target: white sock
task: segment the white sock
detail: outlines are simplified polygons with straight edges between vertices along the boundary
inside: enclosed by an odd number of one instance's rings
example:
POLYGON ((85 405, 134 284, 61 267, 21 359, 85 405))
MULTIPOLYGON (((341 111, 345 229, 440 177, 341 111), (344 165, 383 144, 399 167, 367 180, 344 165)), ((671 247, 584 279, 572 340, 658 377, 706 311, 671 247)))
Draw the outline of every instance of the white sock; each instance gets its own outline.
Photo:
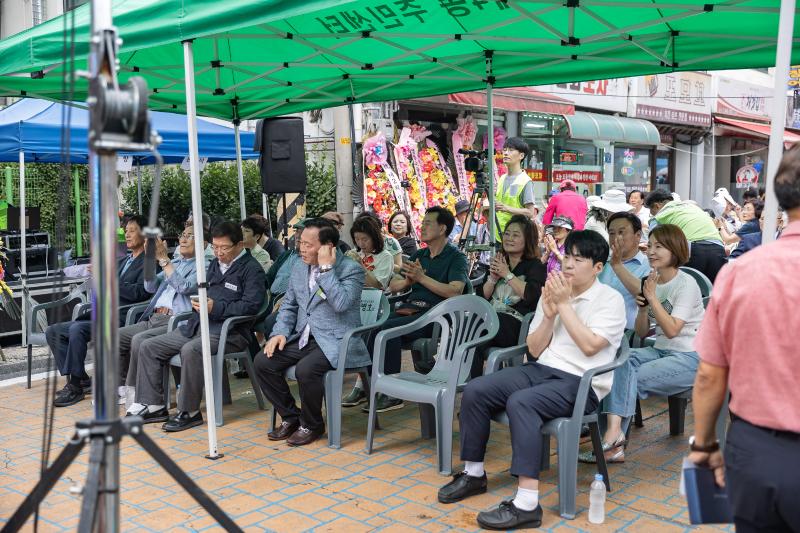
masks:
POLYGON ((190 417, 193 417, 197 415, 200 411, 198 410, 196 411, 194 411, 189 413, 190 417))
POLYGON ((137 414, 147 407, 148 406, 138 403, 134 402, 128 407, 127 412, 133 414, 137 414))
POLYGON ((363 383, 360 375, 358 375, 357 378, 357 380, 354 386, 354 388, 359 388, 363 389, 363 383))
POLYGON ((484 466, 484 462, 479 462, 465 461, 465 471, 469 476, 474 477, 482 477, 485 473, 484 466))
POLYGON ((518 509, 525 511, 533 511, 538 505, 538 501, 539 491, 518 487, 516 496, 513 501, 514 506, 518 509))
POLYGON ((148 405, 147 408, 149 413, 153 413, 158 411, 164 408, 164 406, 162 405, 148 405))
POLYGON ((127 386, 126 397, 126 405, 127 405, 129 409, 135 402, 135 387, 131 386, 127 386))

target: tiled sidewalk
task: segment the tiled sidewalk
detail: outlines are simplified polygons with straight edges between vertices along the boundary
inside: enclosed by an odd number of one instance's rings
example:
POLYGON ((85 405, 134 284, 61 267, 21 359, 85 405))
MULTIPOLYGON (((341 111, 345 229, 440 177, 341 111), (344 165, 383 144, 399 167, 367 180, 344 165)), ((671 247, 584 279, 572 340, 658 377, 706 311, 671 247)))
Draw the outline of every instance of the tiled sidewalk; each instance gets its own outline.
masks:
MULTIPOLYGON (((234 404, 225 407, 225 426, 218 429, 219 449, 226 456, 218 461, 207 460, 207 428, 203 426, 177 434, 164 434, 156 424, 147 426, 148 433, 246 531, 408 531, 477 530, 475 514, 512 495, 516 483, 509 474, 510 447, 507 428, 494 425, 486 466, 489 473, 490 493, 447 507, 436 502, 436 490, 449 479, 437 474, 435 440, 420 440, 418 412, 414 405, 381 416, 382 430, 378 432, 373 455, 365 455, 366 416, 357 408, 344 410, 342 450, 328 449, 325 439, 299 450, 266 439, 268 412, 258 412, 252 392, 240 381, 232 380, 234 404)), ((543 475, 540 492, 545 513, 542 531, 682 531, 690 529, 684 500, 677 493, 680 464, 686 448, 685 438, 668 437, 666 400, 644 401, 645 428, 633 430, 626 463, 609 467, 613 491, 608 495, 606 524, 593 527, 587 520, 588 490, 594 471, 589 465, 579 465, 578 517, 570 522, 559 517, 555 465, 543 475)), ((122 445, 121 530, 126 531, 217 531, 222 529, 130 439, 122 445)), ((44 382, 39 380, 30 391, 19 385, 0 388, 0 526, 5 522, 38 478, 40 460, 44 382)), ((49 495, 41 509, 40 531, 71 531, 77 526, 81 500, 68 490, 85 479, 87 455, 85 451, 49 495)), ((91 417, 89 400, 56 411, 52 460, 72 432, 74 420, 91 417)), ((687 418, 686 436, 691 435, 691 406, 687 418)), ((454 462, 457 466, 458 437, 454 437, 454 462)), ((696 531, 714 531, 709 526, 696 531)))

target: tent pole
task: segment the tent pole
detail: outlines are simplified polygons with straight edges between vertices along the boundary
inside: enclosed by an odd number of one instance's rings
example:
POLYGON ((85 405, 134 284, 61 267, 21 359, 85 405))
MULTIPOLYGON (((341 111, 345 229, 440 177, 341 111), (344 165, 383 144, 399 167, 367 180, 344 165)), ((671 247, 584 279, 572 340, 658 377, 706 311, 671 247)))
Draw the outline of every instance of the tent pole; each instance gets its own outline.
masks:
POLYGON ((488 181, 489 219, 488 221, 491 246, 490 256, 494 258, 496 247, 496 233, 502 230, 499 228, 495 228, 496 219, 495 206, 495 175, 496 169, 495 160, 495 156, 493 116, 494 111, 493 98, 493 91, 494 77, 492 74, 492 55, 491 51, 486 51, 487 94, 488 126, 488 131, 487 135, 488 143, 487 147, 489 163, 488 181))
POLYGON ((238 118, 233 121, 234 126, 235 140, 236 161, 238 180, 239 197, 240 211, 240 220, 244 220, 246 216, 245 194, 244 187, 243 170, 242 165, 241 148, 240 131, 239 129, 240 121, 238 118))
POLYGON ((12 171, 11 167, 6 167, 5 172, 5 198, 8 204, 13 204, 13 190, 12 171))
POLYGON ((189 157, 195 248, 197 258, 196 269, 200 307, 199 311, 206 406, 206 418, 208 429, 209 459, 218 459, 222 455, 218 453, 217 444, 214 392, 211 361, 205 264, 202 258, 203 251, 202 210, 199 168, 199 157, 196 115, 194 67, 192 40, 183 41, 184 57, 186 107, 188 130, 189 157))
POLYGON ((771 115, 771 127, 767 163, 766 196, 764 229, 762 235, 762 243, 767 243, 774 240, 777 227, 778 204, 774 189, 774 181, 784 148, 783 141, 784 136, 786 113, 786 97, 791 56, 795 5, 794 0, 781 0, 779 25, 774 76, 774 84, 771 115))
POLYGON ((268 207, 268 199, 267 194, 262 192, 262 214, 266 219, 268 223, 268 234, 270 238, 274 237, 273 234, 270 216, 270 213, 268 207))
POLYGON ((137 175, 137 192, 138 210, 138 214, 143 214, 142 188, 141 171, 141 164, 139 160, 137 160, 137 169, 136 167, 137 175))
POLYGON ((75 230, 76 242, 75 240, 76 257, 83 257, 82 228, 81 201, 81 197, 79 175, 78 169, 77 168, 73 170, 73 187, 75 207, 75 230))
POLYGON ((25 160, 24 151, 19 151, 19 185, 20 219, 19 223, 20 233, 20 267, 22 291, 22 312, 21 316, 22 338, 23 345, 27 345, 27 277, 28 273, 27 268, 27 258, 26 235, 27 231, 26 218, 26 194, 25 171, 25 160))

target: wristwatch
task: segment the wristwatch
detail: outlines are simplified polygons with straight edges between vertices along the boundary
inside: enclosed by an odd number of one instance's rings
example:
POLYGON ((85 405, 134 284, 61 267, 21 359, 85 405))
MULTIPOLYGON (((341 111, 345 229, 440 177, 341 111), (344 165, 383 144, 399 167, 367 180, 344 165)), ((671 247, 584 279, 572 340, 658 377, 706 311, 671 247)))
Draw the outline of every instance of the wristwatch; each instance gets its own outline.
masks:
POLYGON ((505 281, 508 282, 509 282, 514 279, 515 276, 510 272, 508 272, 504 277, 505 281))
POLYGON ((322 273, 323 273, 331 271, 333 269, 333 265, 320 265, 319 269, 321 274, 322 273))
POLYGON ((160 267, 163 268, 168 264, 169 264, 169 260, 165 259, 163 259, 158 261, 160 267))
POLYGON ((689 439, 689 446, 691 451, 695 452, 712 453, 718 451, 720 448, 719 442, 720 441, 716 440, 711 444, 703 446, 696 444, 695 441, 696 440, 693 434, 689 439))

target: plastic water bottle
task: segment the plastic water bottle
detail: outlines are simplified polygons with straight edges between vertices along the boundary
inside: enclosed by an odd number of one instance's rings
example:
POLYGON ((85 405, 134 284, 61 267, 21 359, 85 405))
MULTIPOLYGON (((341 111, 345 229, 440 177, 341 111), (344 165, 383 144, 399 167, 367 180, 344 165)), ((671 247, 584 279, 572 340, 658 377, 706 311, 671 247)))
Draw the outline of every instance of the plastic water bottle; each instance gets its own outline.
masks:
POLYGON ((595 478, 590 487, 590 491, 589 500, 590 500, 588 518, 589 522, 593 524, 600 524, 604 523, 605 513, 606 487, 601 474, 596 474, 595 478))

